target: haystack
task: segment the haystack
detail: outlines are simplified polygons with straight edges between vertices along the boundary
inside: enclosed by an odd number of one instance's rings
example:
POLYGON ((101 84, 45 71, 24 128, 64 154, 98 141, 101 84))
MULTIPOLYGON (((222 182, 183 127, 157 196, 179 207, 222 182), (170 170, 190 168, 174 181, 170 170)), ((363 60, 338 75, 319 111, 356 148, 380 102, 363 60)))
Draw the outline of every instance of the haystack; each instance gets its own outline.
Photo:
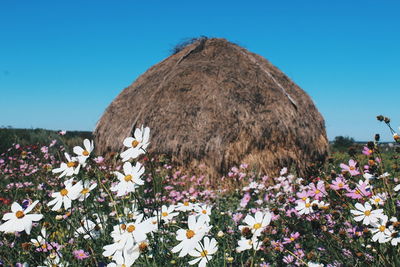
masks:
POLYGON ((109 106, 99 121, 95 130, 95 139, 97 152, 103 154, 113 151, 123 151, 122 142, 124 138, 132 135, 132 131, 143 124, 151 128, 151 137, 150 152, 170 155, 175 162, 184 166, 205 165, 211 172, 223 174, 231 167, 242 163, 246 163, 267 174, 275 174, 282 166, 295 167, 300 175, 305 175, 310 166, 323 161, 327 155, 328 145, 323 118, 307 94, 276 67, 264 58, 224 39, 213 39, 200 38, 149 69, 131 85, 123 90, 109 106))

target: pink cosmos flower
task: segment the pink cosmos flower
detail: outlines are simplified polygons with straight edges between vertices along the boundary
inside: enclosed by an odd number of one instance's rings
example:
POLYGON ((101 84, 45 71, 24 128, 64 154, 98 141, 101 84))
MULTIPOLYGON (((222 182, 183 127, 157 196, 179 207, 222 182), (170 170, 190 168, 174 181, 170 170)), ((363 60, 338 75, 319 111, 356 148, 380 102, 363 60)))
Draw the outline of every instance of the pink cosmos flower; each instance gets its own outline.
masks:
POLYGON ((361 173, 358 171, 358 167, 356 167, 357 163, 357 162, 352 159, 349 160, 349 165, 348 165, 341 163, 340 166, 342 168, 342 172, 343 171, 349 172, 352 176, 358 175, 361 173))
POLYGON ((371 195, 371 189, 369 184, 365 181, 360 180, 358 185, 357 186, 354 190, 348 189, 347 191, 349 192, 345 194, 345 195, 352 198, 353 199, 362 199, 363 197, 367 197, 371 195))
POLYGON ((373 150, 369 149, 368 147, 364 146, 363 149, 362 153, 365 155, 369 156, 370 155, 373 153, 373 150))
POLYGON ((350 190, 350 189, 348 185, 346 180, 342 177, 337 177, 333 182, 332 180, 332 185, 331 183, 330 188, 334 190, 338 190, 343 189, 350 190))
POLYGON ((248 193, 246 193, 243 197, 240 203, 240 206, 244 208, 245 207, 246 207, 251 198, 250 194, 248 193))
POLYGON ((309 185, 310 189, 309 192, 311 197, 312 196, 318 200, 322 198, 325 193, 326 195, 325 185, 323 181, 319 181, 316 187, 314 183, 312 183, 309 185))
POLYGON ((283 262, 287 263, 288 264, 293 262, 294 261, 294 257, 292 255, 288 255, 283 257, 283 262))
POLYGON ((297 232, 293 233, 290 236, 290 238, 284 238, 284 240, 283 244, 287 244, 295 241, 295 240, 299 238, 300 234, 297 232))
POLYGON ((93 159, 97 164, 98 164, 102 163, 104 160, 105 159, 101 156, 99 156, 93 159))
POLYGON ((238 223, 241 219, 243 216, 243 214, 241 213, 235 213, 232 215, 232 219, 236 222, 234 223, 238 223))
POLYGON ((296 192, 296 196, 300 199, 296 200, 296 204, 298 202, 305 202, 307 198, 311 196, 310 192, 305 190, 297 193, 296 192))
POLYGON ((249 168, 248 167, 248 164, 243 163, 243 164, 240 165, 240 168, 245 169, 249 168))
POLYGON ((82 250, 77 250, 73 251, 74 257, 79 260, 82 260, 89 257, 89 253, 88 253, 81 249, 82 250))

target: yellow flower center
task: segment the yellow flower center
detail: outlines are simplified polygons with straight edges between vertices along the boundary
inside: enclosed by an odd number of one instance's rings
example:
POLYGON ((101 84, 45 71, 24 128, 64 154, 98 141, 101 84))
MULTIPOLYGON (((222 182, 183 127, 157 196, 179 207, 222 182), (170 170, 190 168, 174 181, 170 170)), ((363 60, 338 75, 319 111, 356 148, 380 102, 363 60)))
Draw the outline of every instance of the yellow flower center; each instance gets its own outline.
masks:
POLYGON ((189 206, 189 202, 186 201, 182 204, 184 204, 184 206, 189 206))
POLYGON ((149 245, 145 242, 141 242, 139 245, 139 250, 143 252, 147 250, 148 246, 149 245))
POLYGON ((125 224, 121 224, 120 228, 123 230, 125 230, 126 229, 126 225, 125 224))
POLYGON ((206 257, 208 253, 208 251, 207 250, 203 250, 200 254, 201 254, 201 257, 206 257))
POLYGON ((293 237, 290 238, 291 241, 295 241, 295 238, 293 237))
POLYGON ((126 175, 124 178, 125 181, 127 182, 131 181, 133 177, 131 176, 133 175, 126 175))
POLYGON ((191 239, 193 236, 194 238, 195 232, 192 230, 187 230, 186 233, 186 237, 189 239, 191 239))
POLYGON ((66 196, 68 194, 68 190, 66 189, 62 189, 60 192, 61 196, 66 196))
POLYGON ((85 150, 81 153, 85 156, 89 156, 90 153, 86 150, 85 150))
POLYGON ((319 194, 321 191, 317 189, 316 191, 315 189, 315 194, 319 194))
POLYGON ((308 208, 312 205, 310 203, 306 203, 305 206, 307 208, 308 208))
POLYGON ((69 168, 76 167, 77 166, 77 162, 76 162, 71 161, 67 163, 67 165, 69 168))
POLYGON ((361 193, 359 189, 356 189, 355 192, 355 194, 360 195, 361 193))
POLYGON ((203 215, 204 214, 207 214, 207 211, 206 210, 202 210, 203 215))
POLYGON ((378 203, 382 200, 379 198, 375 198, 375 202, 378 203))
POLYGON ((253 228, 257 230, 257 229, 261 228, 261 224, 259 223, 257 223, 253 225, 253 228))
POLYGON ((132 141, 132 147, 135 148, 139 145, 139 142, 137 140, 133 140, 135 141, 132 141))
POLYGON ((130 233, 134 231, 136 230, 134 229, 136 229, 134 225, 131 225, 127 227, 127 231, 130 233))
POLYGON ((308 198, 304 197, 302 199, 303 201, 307 201, 305 200, 308 198))
POLYGON ((364 212, 365 216, 370 216, 371 212, 370 210, 367 210, 364 212))
POLYGON ((81 194, 85 195, 86 194, 90 191, 89 190, 88 188, 84 188, 83 190, 82 188, 81 194))
POLYGON ((18 219, 23 218, 25 215, 23 211, 17 211, 16 214, 15 214, 18 219))
POLYGON ((338 185, 340 188, 344 186, 344 185, 341 181, 338 185))
POLYGON ((355 167, 353 166, 349 166, 350 171, 351 170, 355 170, 355 167))
POLYGON ((162 212, 162 216, 164 217, 168 216, 168 213, 166 212, 162 212))
POLYGON ((379 227, 379 231, 384 232, 386 228, 386 226, 382 225, 379 227))

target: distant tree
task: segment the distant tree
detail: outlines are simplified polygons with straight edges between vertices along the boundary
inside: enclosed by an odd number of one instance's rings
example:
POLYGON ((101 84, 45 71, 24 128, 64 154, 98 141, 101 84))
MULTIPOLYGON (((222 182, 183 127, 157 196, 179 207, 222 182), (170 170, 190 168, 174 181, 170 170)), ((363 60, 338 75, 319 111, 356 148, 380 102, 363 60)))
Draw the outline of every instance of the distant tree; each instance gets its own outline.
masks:
POLYGON ((346 136, 336 136, 333 142, 332 147, 336 150, 344 151, 345 150, 349 149, 355 142, 354 138, 353 138, 346 136))

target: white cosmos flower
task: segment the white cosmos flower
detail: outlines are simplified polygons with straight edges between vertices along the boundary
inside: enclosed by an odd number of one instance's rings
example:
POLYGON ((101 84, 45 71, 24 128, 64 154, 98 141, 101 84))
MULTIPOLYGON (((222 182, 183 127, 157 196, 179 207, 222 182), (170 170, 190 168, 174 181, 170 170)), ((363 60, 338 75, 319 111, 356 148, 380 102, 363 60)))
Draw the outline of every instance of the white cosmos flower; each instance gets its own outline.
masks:
POLYGON ((89 141, 88 139, 83 140, 84 148, 80 147, 81 146, 76 146, 73 148, 73 152, 76 154, 78 159, 81 164, 84 164, 86 160, 90 155, 91 152, 93 151, 94 147, 93 141, 89 141))
MULTIPOLYGON (((162 220, 166 223, 169 223, 172 219, 174 217, 180 214, 178 212, 174 212, 175 208, 175 206, 174 205, 170 205, 168 208, 166 205, 163 205, 161 209, 161 213, 159 215, 161 219, 162 220)), ((154 211, 154 215, 157 215, 156 211, 155 213, 154 211)))
POLYGON ((47 237, 46 229, 44 226, 41 230, 41 234, 36 237, 38 238, 34 239, 31 239, 31 243, 36 247, 40 247, 46 244, 46 240, 48 236, 47 237))
POLYGON ((266 227, 270 224, 272 216, 270 212, 266 212, 264 213, 260 211, 257 211, 254 217, 248 214, 245 218, 244 221, 247 225, 242 225, 238 227, 241 232, 243 228, 249 228, 253 234, 255 236, 259 236, 266 227))
POLYGON ((394 187, 394 191, 396 191, 396 192, 400 190, 400 184, 398 184, 398 185, 394 187))
POLYGON ((91 181, 87 180, 85 182, 84 180, 82 187, 83 187, 80 193, 79 197, 79 201, 83 201, 90 196, 90 191, 97 187, 97 183, 95 182, 92 183, 91 181))
POLYGON ((184 211, 182 212, 192 211, 194 207, 193 204, 188 201, 186 201, 182 203, 178 203, 175 208, 176 211, 184 211))
POLYGON ((52 210, 55 211, 59 210, 62 206, 64 204, 64 209, 69 209, 71 206, 72 200, 76 200, 79 196, 83 188, 81 181, 80 181, 75 184, 72 183, 73 178, 71 178, 71 179, 64 182, 65 188, 63 189, 59 192, 52 193, 52 197, 55 198, 46 204, 49 206, 53 206, 52 210))
POLYGON ((218 251, 217 241, 214 238, 210 240, 208 237, 205 237, 203 243, 203 244, 198 243, 194 250, 190 251, 189 254, 191 256, 196 257, 196 259, 189 261, 189 265, 193 265, 197 263, 199 267, 203 267, 212 259, 211 255, 218 251))
POLYGON ((197 216, 202 217, 204 217, 204 219, 208 224, 210 221, 211 211, 212 207, 207 205, 198 205, 200 206, 196 206, 194 209, 197 214, 197 216))
POLYGON ((324 265, 319 263, 308 262, 307 265, 309 267, 324 267, 324 265))
POLYGON ((52 170, 53 173, 61 173, 59 177, 77 175, 79 172, 81 164, 80 165, 79 161, 77 157, 69 157, 71 156, 67 153, 64 153, 65 156, 67 160, 67 163, 61 163, 61 166, 58 168, 52 170))
POLYGON ((384 217, 383 210, 383 209, 372 210, 372 207, 369 202, 366 202, 364 206, 362 204, 358 203, 355 204, 355 208, 358 210, 350 210, 350 211, 354 216, 355 214, 354 220, 358 222, 362 220, 364 225, 368 225, 372 223, 376 223, 378 220, 379 217, 380 219, 383 215, 384 217))
MULTIPOLYGON (((151 232, 152 230, 152 226, 146 221, 142 221, 144 215, 140 215, 135 221, 136 222, 127 223, 126 225, 126 229, 128 241, 126 242, 129 244, 134 243, 138 243, 146 240, 147 238, 147 233, 151 232)), ((129 246, 128 244, 128 248, 130 248, 129 246)))
POLYGON ((318 205, 318 201, 315 200, 310 203, 310 199, 308 198, 306 198, 305 202, 301 201, 297 202, 297 206, 295 208, 299 213, 300 215, 305 214, 309 214, 313 212, 313 204, 318 205))
POLYGON ((253 235, 253 236, 251 239, 247 239, 243 237, 238 241, 238 246, 235 250, 239 253, 246 250, 253 249, 257 251, 261 248, 262 241, 258 240, 258 236, 253 235))
POLYGON ((110 235, 113 239, 114 243, 107 245, 103 247, 104 251, 102 254, 104 257, 108 257, 112 256, 112 259, 118 263, 122 261, 123 261, 123 253, 126 242, 127 239, 125 238, 126 230, 126 226, 125 224, 122 224, 118 225, 114 225, 113 230, 110 235))
POLYGON ((366 180, 371 180, 377 178, 375 176, 368 173, 364 173, 363 176, 366 180))
POLYGON ((378 221, 374 223, 371 223, 371 227, 372 226, 375 228, 370 228, 372 235, 373 233, 372 239, 375 243, 377 241, 380 243, 384 243, 388 242, 391 238, 392 232, 386 226, 386 224, 388 220, 388 216, 384 215, 381 217, 379 217, 378 221))
POLYGON ((379 193, 377 194, 373 196, 372 196, 370 200, 371 204, 373 204, 377 206, 380 205, 384 205, 384 203, 387 198, 387 197, 386 193, 379 193))
MULTIPOLYGON (((57 252, 53 252, 46 258, 43 264, 44 264, 44 266, 51 266, 64 267, 69 266, 69 263, 67 263, 61 262, 61 261, 60 257, 59 257, 57 252)), ((38 267, 42 267, 43 266, 38 266, 38 267)))
POLYGON ((156 232, 158 229, 158 222, 160 219, 160 215, 157 219, 157 216, 152 216, 154 217, 151 217, 145 220, 144 222, 148 224, 148 225, 151 230, 151 232, 156 232))
POLYGON ((144 167, 140 164, 142 163, 137 162, 135 166, 132 166, 130 162, 125 162, 123 166, 124 174, 123 174, 119 172, 114 172, 114 174, 118 176, 117 177, 119 181, 119 183, 115 185, 111 188, 111 191, 117 191, 117 196, 122 196, 127 194, 130 192, 134 192, 136 187, 139 185, 143 185, 144 181, 140 179, 141 175, 145 172, 144 167))
POLYGON ((127 151, 122 152, 120 156, 124 162, 130 159, 134 159, 140 155, 145 153, 145 151, 149 144, 150 129, 148 127, 144 128, 143 129, 143 125, 141 128, 136 128, 134 133, 134 137, 130 137, 126 138, 123 142, 124 146, 128 147, 127 151))
POLYGON ((24 231, 29 235, 31 230, 33 221, 38 221, 43 218, 43 214, 28 214, 37 204, 40 201, 36 200, 24 210, 16 201, 11 206, 11 213, 5 213, 2 219, 7 222, 0 225, 0 231, 7 233, 11 233, 24 231))
POLYGON ((91 238, 96 239, 100 236, 100 232, 103 228, 99 215, 95 213, 94 215, 92 216, 96 218, 94 223, 92 220, 91 220, 85 217, 81 220, 80 219, 80 223, 81 227, 77 228, 75 234, 76 238, 77 237, 82 234, 84 239, 88 239, 91 238))
POLYGON ((400 242, 400 234, 396 229, 399 225, 400 224, 395 216, 390 219, 390 222, 393 224, 389 226, 389 228, 392 234, 390 235, 392 236, 391 243, 393 246, 397 246, 400 242))
POLYGON ((118 256, 113 258, 116 262, 111 263, 106 266, 109 267, 128 267, 133 265, 135 261, 139 258, 140 254, 140 244, 136 244, 131 248, 129 249, 125 248, 122 250, 120 256, 118 252, 118 256))
POLYGON ((172 248, 172 252, 175 253, 180 252, 178 257, 184 257, 195 248, 197 244, 211 228, 204 219, 200 217, 196 220, 196 216, 191 214, 188 218, 188 229, 179 229, 176 234, 177 234, 176 239, 181 242, 176 246, 172 248))
POLYGON ((124 207, 124 214, 127 218, 132 219, 137 219, 137 218, 140 214, 140 213, 137 208, 137 207, 134 202, 131 209, 127 207, 124 207))
POLYGON ((131 266, 134 262, 140 255, 139 246, 140 243, 145 242, 146 238, 142 238, 144 237, 148 229, 147 228, 148 224, 141 222, 143 215, 134 222, 136 223, 116 225, 111 233, 114 243, 103 247, 104 251, 103 256, 107 257, 111 257, 118 265, 117 266, 125 264, 127 266, 131 266), (139 241, 137 240, 142 239, 139 241))

